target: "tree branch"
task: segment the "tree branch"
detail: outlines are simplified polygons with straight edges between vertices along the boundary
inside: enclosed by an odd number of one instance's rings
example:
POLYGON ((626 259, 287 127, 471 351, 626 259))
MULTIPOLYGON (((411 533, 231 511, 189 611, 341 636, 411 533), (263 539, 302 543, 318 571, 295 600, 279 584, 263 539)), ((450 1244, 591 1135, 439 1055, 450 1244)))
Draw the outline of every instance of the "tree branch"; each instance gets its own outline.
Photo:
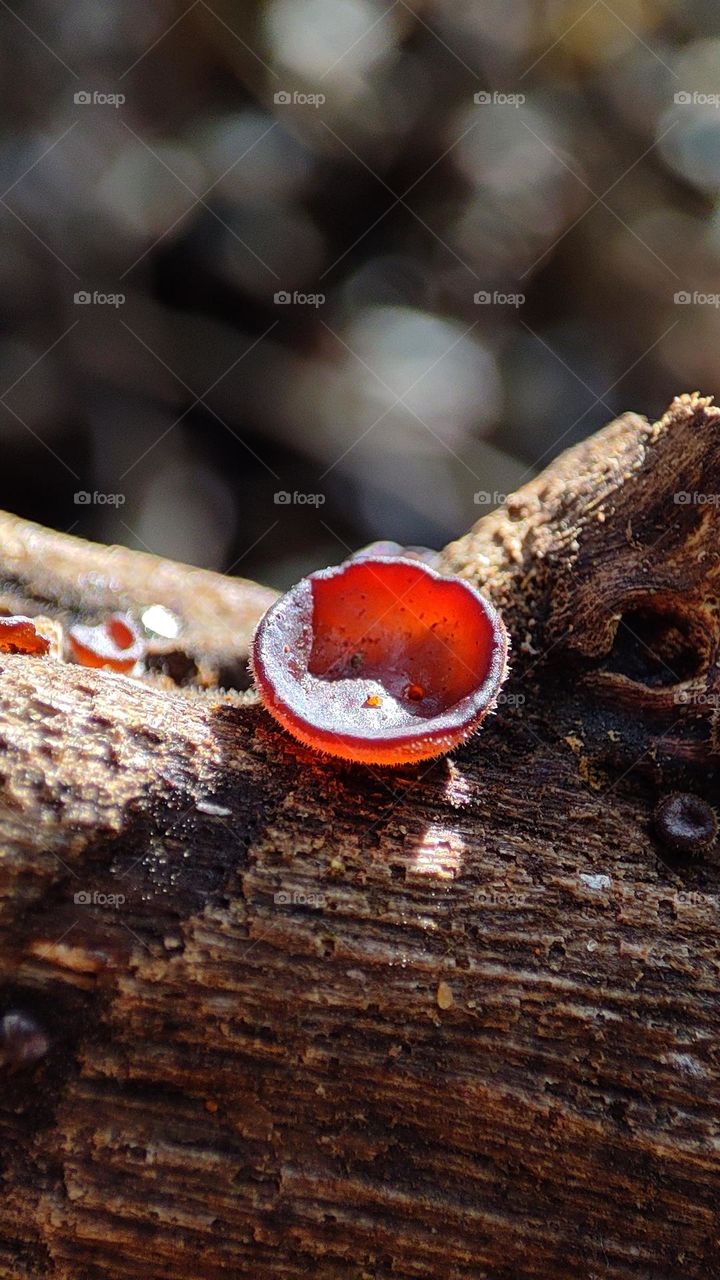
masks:
POLYGON ((251 1276, 259 1280, 426 1280, 567 1280, 568 1275, 633 1280, 713 1277, 716 1271, 718 1190, 718 870, 711 857, 670 861, 652 836, 652 808, 668 789, 686 788, 711 801, 717 793, 718 503, 676 495, 720 492, 719 412, 699 396, 680 398, 654 427, 630 414, 567 454, 442 554, 442 566, 476 581, 502 609, 514 639, 513 671, 500 712, 451 759, 390 772, 324 761, 285 736, 249 696, 194 691, 243 658, 253 624, 272 596, 261 589, 120 550, 106 551, 3 517, 0 524, 3 607, 91 619, 116 608, 162 602, 183 620, 182 643, 211 674, 178 686, 169 676, 145 682, 37 657, 0 657, 0 866, 2 1009, 25 1017, 4 1025, 3 1197, 0 1203, 0 1278, 74 1280, 251 1276))

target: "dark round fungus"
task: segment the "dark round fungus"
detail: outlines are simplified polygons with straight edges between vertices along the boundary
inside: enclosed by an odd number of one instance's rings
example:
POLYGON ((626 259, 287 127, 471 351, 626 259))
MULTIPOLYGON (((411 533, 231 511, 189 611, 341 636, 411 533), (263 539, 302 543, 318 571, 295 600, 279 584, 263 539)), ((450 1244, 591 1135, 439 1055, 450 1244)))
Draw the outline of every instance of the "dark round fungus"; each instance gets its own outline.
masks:
POLYGON ((99 626, 77 625, 68 630, 68 641, 75 661, 84 666, 109 669, 122 673, 130 672, 135 664, 145 654, 145 644, 137 628, 128 616, 117 614, 110 616, 99 626))
POLYGON ((256 686, 267 709, 296 738, 319 751, 367 764, 398 765, 444 754, 470 735, 494 706, 506 672, 509 637, 495 609, 471 585, 456 577, 444 577, 419 561, 393 557, 364 557, 309 575, 272 606, 260 622, 253 641, 252 664, 256 686))
POLYGON ((14 1068, 31 1066, 48 1052, 49 1042, 46 1034, 34 1018, 29 1014, 17 1011, 9 1011, 0 1020, 0 1064, 6 1067, 14 1068))
POLYGON ((702 798, 690 793, 671 793, 659 802, 653 814, 653 825, 659 841, 667 848, 677 853, 693 854, 701 852, 715 841, 718 830, 718 820, 714 809, 702 798))

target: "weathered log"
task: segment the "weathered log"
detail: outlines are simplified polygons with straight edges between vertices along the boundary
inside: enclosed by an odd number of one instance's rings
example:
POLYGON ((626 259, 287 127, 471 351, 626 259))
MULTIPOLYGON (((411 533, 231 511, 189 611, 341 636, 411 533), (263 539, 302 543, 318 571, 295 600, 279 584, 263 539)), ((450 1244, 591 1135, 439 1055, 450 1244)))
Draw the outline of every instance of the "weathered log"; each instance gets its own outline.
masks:
MULTIPOLYGON (((391 771, 328 762, 293 742, 248 695, 200 692, 165 677, 145 682, 42 658, 0 655, 0 860, 2 1023, 0 1277, 16 1280, 207 1280, 236 1275, 265 1280, 564 1280, 575 1276, 633 1280, 708 1280, 718 1274, 720 1024, 718 922, 720 874, 711 849, 694 858, 668 853, 653 834, 652 809, 671 790, 689 790, 711 803, 717 798, 720 614, 720 414, 705 398, 681 397, 655 426, 630 414, 564 456, 442 554, 441 565, 474 581, 501 607, 513 637, 513 669, 499 713, 449 760, 391 771)), ((1 606, 65 618, 161 600, 184 620, 189 655, 215 672, 243 656, 252 624, 271 597, 261 589, 158 564, 129 551, 109 553, 4 517, 0 524, 1 606)))

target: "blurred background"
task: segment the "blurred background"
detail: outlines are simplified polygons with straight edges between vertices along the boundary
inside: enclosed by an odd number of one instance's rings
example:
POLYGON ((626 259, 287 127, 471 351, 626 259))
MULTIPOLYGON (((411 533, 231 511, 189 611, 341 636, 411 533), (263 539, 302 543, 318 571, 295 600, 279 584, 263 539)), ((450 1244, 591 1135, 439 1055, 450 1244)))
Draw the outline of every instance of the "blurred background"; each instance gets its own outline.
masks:
POLYGON ((60 529, 283 585, 377 537, 441 547, 564 449, 627 408, 657 416, 677 391, 716 389, 720 353, 720 5, 711 0, 263 0, 125 0, 116 6, 93 0, 0 0, 0 437, 0 506, 60 529))

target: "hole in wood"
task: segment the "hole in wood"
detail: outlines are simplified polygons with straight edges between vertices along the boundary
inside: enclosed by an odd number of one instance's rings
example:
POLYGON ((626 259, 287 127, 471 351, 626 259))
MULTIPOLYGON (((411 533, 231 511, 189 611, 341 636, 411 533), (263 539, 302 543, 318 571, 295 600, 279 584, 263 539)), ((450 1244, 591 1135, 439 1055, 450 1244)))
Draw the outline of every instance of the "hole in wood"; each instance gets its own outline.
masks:
POLYGON ((606 670, 620 674, 649 687, 671 686, 693 678, 703 669, 704 655, 700 650, 692 626, 687 619, 673 612, 646 606, 625 613, 619 621, 613 646, 605 665, 606 670))

